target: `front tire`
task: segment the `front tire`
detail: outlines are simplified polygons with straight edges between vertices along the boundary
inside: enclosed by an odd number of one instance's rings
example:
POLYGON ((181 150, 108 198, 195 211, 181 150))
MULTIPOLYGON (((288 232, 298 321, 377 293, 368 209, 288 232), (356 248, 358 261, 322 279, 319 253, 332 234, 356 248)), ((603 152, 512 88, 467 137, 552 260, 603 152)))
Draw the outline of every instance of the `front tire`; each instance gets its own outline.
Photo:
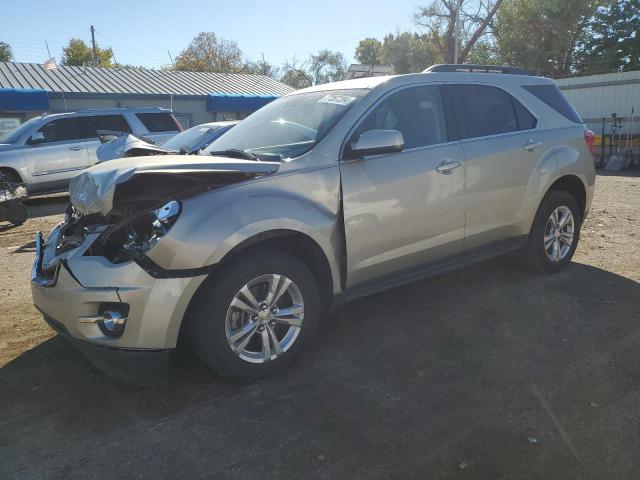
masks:
POLYGON ((188 323, 190 338, 197 353, 210 368, 222 376, 241 379, 256 379, 268 376, 284 369, 300 354, 305 344, 311 340, 317 329, 321 306, 318 286, 312 274, 302 261, 278 250, 262 249, 233 262, 205 283, 195 299, 188 323))
POLYGON ((564 268, 571 261, 578 243, 582 220, 580 211, 574 198, 565 191, 551 191, 544 198, 536 214, 527 242, 522 251, 522 259, 525 266, 533 271, 541 273, 549 273, 556 272, 564 268))

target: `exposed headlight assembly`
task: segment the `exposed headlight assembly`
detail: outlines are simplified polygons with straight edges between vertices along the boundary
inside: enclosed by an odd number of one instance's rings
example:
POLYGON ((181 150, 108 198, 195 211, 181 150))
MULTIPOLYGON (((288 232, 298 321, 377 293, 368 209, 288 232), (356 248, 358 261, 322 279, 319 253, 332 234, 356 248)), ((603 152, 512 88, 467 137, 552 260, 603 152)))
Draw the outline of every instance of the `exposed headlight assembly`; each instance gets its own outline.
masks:
POLYGON ((104 254, 115 263, 121 263, 135 258, 147 252, 156 245, 161 238, 166 234, 176 221, 181 211, 181 203, 175 200, 167 203, 157 210, 146 211, 137 214, 122 225, 118 225, 110 232, 105 232, 107 236, 104 241, 104 254))

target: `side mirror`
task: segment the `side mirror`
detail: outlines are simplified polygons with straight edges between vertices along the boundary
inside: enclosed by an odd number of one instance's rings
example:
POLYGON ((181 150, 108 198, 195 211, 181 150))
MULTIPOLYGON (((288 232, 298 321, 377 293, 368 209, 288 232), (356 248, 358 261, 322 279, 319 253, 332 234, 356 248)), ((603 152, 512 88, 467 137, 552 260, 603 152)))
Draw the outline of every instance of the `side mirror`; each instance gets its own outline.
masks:
POLYGON ((118 138, 118 135, 112 134, 103 134, 98 136, 98 138, 101 144, 103 144, 116 139, 118 138))
POLYGON ((29 141, 30 144, 37 144, 41 143, 45 141, 44 133, 39 131, 33 133, 30 138, 29 141))
POLYGON ((99 140, 102 144, 106 143, 127 134, 122 132, 110 130, 97 130, 96 132, 99 140))
POLYGON ((401 152, 404 148, 404 139, 402 133, 396 130, 386 130, 378 129, 363 132, 357 140, 351 144, 351 152, 353 158, 361 158, 370 155, 375 155, 401 152))

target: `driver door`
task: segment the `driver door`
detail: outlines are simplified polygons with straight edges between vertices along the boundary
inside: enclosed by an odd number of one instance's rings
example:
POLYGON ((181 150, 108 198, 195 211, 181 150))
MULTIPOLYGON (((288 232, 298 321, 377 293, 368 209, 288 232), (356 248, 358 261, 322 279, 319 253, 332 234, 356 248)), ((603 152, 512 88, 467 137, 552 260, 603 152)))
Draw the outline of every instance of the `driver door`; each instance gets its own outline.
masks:
POLYGON ((25 151, 25 160, 32 176, 39 177, 38 187, 47 188, 63 187, 77 170, 83 169, 89 166, 86 144, 77 118, 61 118, 48 122, 37 131, 44 136, 37 144, 30 141, 29 146, 25 151))
POLYGON ((442 99, 438 85, 411 86, 391 93, 374 107, 356 129, 349 141, 354 142, 364 131, 376 129, 400 131, 404 137, 405 149, 398 153, 378 155, 356 160, 342 160, 341 167, 347 258, 347 287, 353 285, 410 270, 462 251, 464 236, 466 202, 464 153, 458 142, 449 142, 442 99))

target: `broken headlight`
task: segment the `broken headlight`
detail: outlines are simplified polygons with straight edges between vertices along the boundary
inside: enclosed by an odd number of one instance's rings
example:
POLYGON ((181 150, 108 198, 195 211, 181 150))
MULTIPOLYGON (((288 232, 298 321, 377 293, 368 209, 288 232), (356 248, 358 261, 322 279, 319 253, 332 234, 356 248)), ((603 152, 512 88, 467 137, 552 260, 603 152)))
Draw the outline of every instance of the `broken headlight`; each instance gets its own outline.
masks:
POLYGON ((158 209, 144 212, 137 214, 123 225, 119 226, 115 231, 110 233, 105 242, 105 250, 106 256, 116 263, 128 261, 147 252, 157 244, 173 225, 179 216, 181 209, 181 204, 177 201, 170 201, 158 209))

